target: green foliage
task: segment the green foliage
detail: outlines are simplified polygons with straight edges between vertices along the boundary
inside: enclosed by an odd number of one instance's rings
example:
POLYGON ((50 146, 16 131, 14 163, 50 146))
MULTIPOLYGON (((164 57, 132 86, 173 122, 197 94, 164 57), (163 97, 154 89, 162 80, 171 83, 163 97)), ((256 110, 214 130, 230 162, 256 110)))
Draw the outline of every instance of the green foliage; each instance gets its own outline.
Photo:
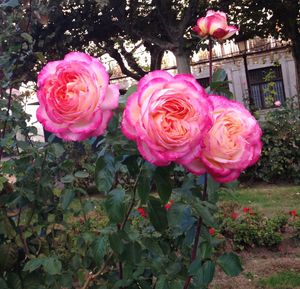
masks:
POLYGON ((269 218, 260 214, 256 213, 247 213, 234 220, 234 219, 227 217, 224 218, 221 227, 221 232, 226 236, 232 239, 236 248, 241 249, 247 248, 255 246, 260 246, 267 247, 271 248, 279 244, 282 240, 282 235, 280 231, 287 223, 287 219, 285 216, 279 217, 269 218))
POLYGON ((263 133, 262 139, 263 143, 263 148, 261 157, 257 164, 247 170, 242 177, 246 180, 253 179, 269 182, 283 181, 298 184, 300 183, 300 115, 299 108, 293 103, 287 103, 284 107, 272 110, 265 115, 265 120, 261 122, 263 133))

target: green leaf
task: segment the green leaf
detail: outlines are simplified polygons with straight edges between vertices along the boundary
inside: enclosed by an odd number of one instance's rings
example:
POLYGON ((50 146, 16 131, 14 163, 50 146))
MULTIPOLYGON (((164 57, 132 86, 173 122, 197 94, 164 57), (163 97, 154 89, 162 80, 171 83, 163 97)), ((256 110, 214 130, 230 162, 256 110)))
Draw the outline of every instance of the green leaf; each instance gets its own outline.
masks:
MULTIPOLYGON (((10 272, 9 274, 8 272, 7 279, 7 283, 10 289, 22 289, 22 284, 20 278, 16 273, 10 272)), ((1 286, 0 288, 2 288, 1 286)))
POLYGON ((168 289, 168 286, 167 277, 163 275, 160 275, 158 279, 156 284, 155 289, 168 289))
POLYGON ((109 193, 107 198, 105 202, 105 207, 109 217, 112 222, 116 223, 120 223, 123 221, 125 214, 125 207, 124 203, 125 197, 125 191, 122 189, 115 189, 110 192, 109 193))
POLYGON ((153 197, 151 197, 148 202, 148 210, 150 221, 154 227, 157 231, 162 232, 166 230, 168 226, 167 213, 164 207, 160 201, 160 200, 157 199, 153 197))
POLYGON ((189 275, 192 276, 196 275, 200 270, 201 265, 202 263, 200 259, 197 259, 193 261, 190 266, 188 270, 189 275))
POLYGON ((129 170, 130 175, 135 177, 138 174, 139 170, 137 159, 139 157, 136 155, 133 155, 126 157, 124 161, 122 162, 127 166, 128 172, 129 170))
POLYGON ((217 182, 215 182, 211 175, 208 175, 207 178, 207 187, 208 197, 208 201, 212 203, 217 203, 218 199, 218 190, 220 186, 221 185, 217 182))
POLYGON ((79 171, 75 172, 74 176, 78 178, 88 178, 89 177, 89 173, 85 171, 79 171))
POLYGON ((95 178, 96 186, 99 191, 108 192, 111 188, 113 184, 115 176, 115 173, 114 160, 113 156, 109 154, 105 154, 104 156, 99 157, 96 163, 95 174, 95 178))
POLYGON ((62 209, 65 210, 69 207, 70 204, 73 200, 75 196, 75 194, 74 190, 68 189, 62 194, 61 199, 62 209))
POLYGON ((28 261, 25 265, 23 269, 23 271, 29 271, 30 273, 41 267, 43 265, 45 258, 34 258, 36 259, 32 259, 28 261))
POLYGON ((225 70, 221 68, 219 68, 215 70, 212 77, 212 82, 218 82, 216 81, 222 82, 226 80, 227 76, 227 74, 225 70))
POLYGON ((54 143, 51 145, 54 153, 57 159, 58 158, 59 158, 64 154, 65 150, 62 144, 56 143, 54 143))
POLYGON ((150 190, 151 192, 151 184, 153 176, 154 168, 154 166, 146 162, 145 162, 142 168, 142 170, 139 177, 137 185, 137 191, 143 205, 144 204, 148 201, 150 190))
POLYGON ((31 35, 27 33, 23 32, 25 33, 21 33, 21 37, 27 41, 28 43, 32 43, 33 39, 31 35))
POLYGON ((9 289, 9 286, 8 288, 7 284, 4 279, 0 278, 0 288, 3 289, 9 289))
POLYGON ((170 180, 170 169, 167 167, 159 167, 155 170, 154 177, 154 181, 156 185, 160 198, 165 205, 168 202, 172 192, 172 186, 170 180))
POLYGON ((45 272, 51 275, 56 275, 61 273, 62 265, 59 259, 55 256, 56 257, 51 257, 45 258, 43 264, 43 268, 45 272))
POLYGON ((168 275, 172 275, 173 277, 179 273, 181 269, 182 266, 180 262, 176 262, 172 263, 165 269, 168 275))
POLYGON ((109 236, 109 242, 112 249, 112 250, 118 254, 122 254, 122 253, 124 250, 124 242, 123 244, 121 236, 119 232, 115 232, 109 236))
POLYGON ((142 249, 139 243, 137 242, 131 242, 125 245, 123 253, 121 255, 122 260, 137 265, 141 260, 142 249))
POLYGON ((239 275, 242 271, 243 269, 241 265, 240 259, 236 254, 226 252, 228 253, 225 253, 217 259, 217 262, 225 273, 230 276, 233 277, 239 275))
POLYGON ((61 182, 64 183, 72 183, 75 179, 73 175, 69 174, 61 178, 61 182))
POLYGON ((103 237, 100 237, 95 240, 92 245, 92 249, 93 257, 97 265, 100 265, 102 262, 107 251, 107 239, 103 237))
POLYGON ((202 219, 204 224, 209 227, 215 227, 215 222, 213 217, 209 209, 199 202, 195 202, 194 207, 195 210, 198 216, 201 216, 202 219))
POLYGON ((202 265, 199 272, 195 278, 195 283, 200 286, 203 285, 207 286, 208 284, 212 282, 214 276, 215 270, 215 263, 210 260, 208 260, 202 265))
POLYGON ((213 248, 211 245, 209 241, 204 241, 200 243, 200 254, 201 260, 203 260, 211 258, 212 254, 213 248))

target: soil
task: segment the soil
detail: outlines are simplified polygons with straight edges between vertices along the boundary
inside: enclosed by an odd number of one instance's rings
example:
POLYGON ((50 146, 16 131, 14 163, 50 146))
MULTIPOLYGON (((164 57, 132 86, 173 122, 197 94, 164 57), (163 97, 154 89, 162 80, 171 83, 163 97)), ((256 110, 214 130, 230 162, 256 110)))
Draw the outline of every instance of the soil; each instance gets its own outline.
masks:
MULTIPOLYGON (((300 241, 295 239, 287 238, 280 245, 280 246, 271 250, 264 248, 253 248, 250 250, 239 253, 241 258, 244 270, 242 274, 234 278, 226 276, 221 270, 216 271, 216 276, 210 288, 213 289, 261 289, 267 287, 262 287, 258 284, 258 280, 266 278, 278 272, 289 271, 300 272, 300 241)), ((293 288, 296 289, 300 289, 300 286, 293 288)))

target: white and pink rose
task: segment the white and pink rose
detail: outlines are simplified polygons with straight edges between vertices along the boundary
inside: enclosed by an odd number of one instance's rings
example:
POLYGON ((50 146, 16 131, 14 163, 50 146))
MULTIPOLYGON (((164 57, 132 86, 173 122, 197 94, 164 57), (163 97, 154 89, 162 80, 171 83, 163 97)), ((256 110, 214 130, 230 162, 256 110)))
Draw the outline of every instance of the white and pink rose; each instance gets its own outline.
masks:
POLYGON ((37 94, 40 106, 37 111, 37 119, 44 127, 48 131, 53 133, 64 140, 73 141, 81 141, 93 136, 98 136, 103 134, 113 114, 112 110, 118 107, 119 93, 119 88, 115 85, 109 85, 109 76, 104 67, 99 60, 84 53, 76 52, 71 52, 65 56, 63 60, 50 62, 42 69, 38 76, 38 92, 37 94))

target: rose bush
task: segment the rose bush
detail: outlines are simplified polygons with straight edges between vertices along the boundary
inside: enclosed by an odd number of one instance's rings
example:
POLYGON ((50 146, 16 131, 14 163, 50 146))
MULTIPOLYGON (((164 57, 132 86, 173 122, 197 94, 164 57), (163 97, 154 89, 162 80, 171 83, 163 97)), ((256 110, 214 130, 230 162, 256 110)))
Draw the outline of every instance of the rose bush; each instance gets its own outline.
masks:
POLYGON ((233 35, 238 31, 238 28, 234 26, 229 26, 227 23, 227 17, 225 13, 224 12, 209 10, 206 15, 206 16, 201 18, 197 20, 197 25, 193 27, 193 31, 197 33, 200 37, 212 37, 216 39, 223 40, 230 38, 233 35))
POLYGON ((98 136, 104 133, 108 123, 112 116, 112 109, 118 108, 119 92, 117 85, 109 85, 109 77, 103 65, 96 59, 84 53, 76 52, 71 52, 65 56, 63 60, 50 62, 42 69, 38 76, 38 92, 37 94, 40 105, 37 111, 37 118, 42 124, 46 130, 55 134, 62 139, 72 141, 80 141, 88 138, 92 136, 98 136))
MULTIPOLYGON (((154 71, 142 78, 137 87, 137 91, 128 98, 122 121, 122 132, 130 139, 136 141, 140 153, 146 160, 156 165, 161 166, 169 165, 172 161, 185 166, 194 161, 199 155, 203 147, 203 137, 207 132, 212 124, 212 119, 210 113, 212 107, 205 91, 191 75, 179 75, 173 76, 164 71, 154 71)), ((203 168, 196 168, 199 174, 204 173, 203 168)))

